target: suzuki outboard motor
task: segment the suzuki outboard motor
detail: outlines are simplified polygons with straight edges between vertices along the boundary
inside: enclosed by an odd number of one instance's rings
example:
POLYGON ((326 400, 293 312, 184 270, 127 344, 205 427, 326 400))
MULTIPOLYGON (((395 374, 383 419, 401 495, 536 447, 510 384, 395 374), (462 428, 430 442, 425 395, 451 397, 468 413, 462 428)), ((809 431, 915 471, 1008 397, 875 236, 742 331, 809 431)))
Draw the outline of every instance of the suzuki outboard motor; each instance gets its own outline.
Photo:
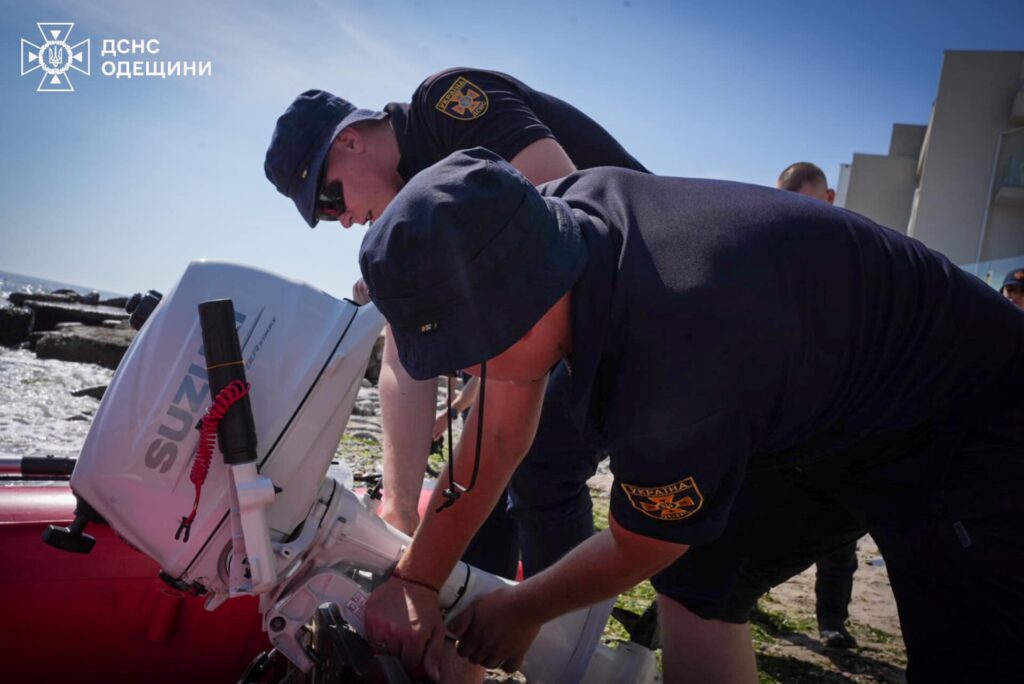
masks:
POLYGON ((256 269, 232 264, 200 261, 190 265, 177 285, 161 301, 131 345, 111 381, 83 447, 70 485, 75 494, 133 545, 155 559, 167 574, 188 586, 205 589, 215 604, 227 597, 231 534, 227 521, 229 502, 226 472, 215 455, 187 543, 174 537, 181 518, 190 511, 196 491, 188 476, 200 437, 196 425, 211 401, 197 308, 202 301, 232 299, 257 433, 259 470, 278 490, 267 517, 272 539, 288 538, 305 519, 336 450, 352 408, 373 345, 385 322, 372 305, 361 307, 334 298, 313 287, 256 269))

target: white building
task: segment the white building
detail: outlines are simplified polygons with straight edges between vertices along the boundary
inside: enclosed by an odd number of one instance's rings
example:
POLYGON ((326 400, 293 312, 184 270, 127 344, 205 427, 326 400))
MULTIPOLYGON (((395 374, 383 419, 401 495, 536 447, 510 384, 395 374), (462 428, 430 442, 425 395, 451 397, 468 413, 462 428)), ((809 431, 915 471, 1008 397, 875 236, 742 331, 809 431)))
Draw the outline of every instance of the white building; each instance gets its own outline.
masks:
POLYGON ((854 154, 851 164, 841 164, 836 203, 914 237, 947 256, 953 262, 998 286, 1005 272, 1024 263, 1024 52, 946 51, 939 84, 928 125, 894 124, 888 155, 854 154))

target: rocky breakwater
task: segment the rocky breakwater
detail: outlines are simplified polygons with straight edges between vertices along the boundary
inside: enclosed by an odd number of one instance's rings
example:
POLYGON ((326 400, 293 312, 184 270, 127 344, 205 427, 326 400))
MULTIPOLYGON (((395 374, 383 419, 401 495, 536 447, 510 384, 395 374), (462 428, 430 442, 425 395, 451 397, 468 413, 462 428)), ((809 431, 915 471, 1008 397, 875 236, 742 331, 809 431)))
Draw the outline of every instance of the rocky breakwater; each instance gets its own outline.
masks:
POLYGON ((71 290, 59 290, 51 293, 12 293, 7 297, 8 305, 0 308, 0 344, 10 347, 27 347, 35 351, 37 357, 95 364, 113 369, 117 366, 136 333, 128 324, 128 315, 124 310, 125 298, 101 299, 97 293, 81 294, 71 290))

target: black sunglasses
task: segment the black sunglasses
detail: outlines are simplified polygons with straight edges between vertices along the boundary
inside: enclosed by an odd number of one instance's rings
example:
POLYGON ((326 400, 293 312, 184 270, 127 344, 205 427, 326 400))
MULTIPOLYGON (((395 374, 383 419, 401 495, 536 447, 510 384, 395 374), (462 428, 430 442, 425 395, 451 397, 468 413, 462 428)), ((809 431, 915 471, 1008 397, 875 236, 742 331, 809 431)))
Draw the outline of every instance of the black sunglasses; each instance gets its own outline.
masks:
POLYGON ((342 185, 340 181, 336 181, 320 186, 315 207, 315 215, 318 220, 338 220, 341 215, 346 211, 342 185))

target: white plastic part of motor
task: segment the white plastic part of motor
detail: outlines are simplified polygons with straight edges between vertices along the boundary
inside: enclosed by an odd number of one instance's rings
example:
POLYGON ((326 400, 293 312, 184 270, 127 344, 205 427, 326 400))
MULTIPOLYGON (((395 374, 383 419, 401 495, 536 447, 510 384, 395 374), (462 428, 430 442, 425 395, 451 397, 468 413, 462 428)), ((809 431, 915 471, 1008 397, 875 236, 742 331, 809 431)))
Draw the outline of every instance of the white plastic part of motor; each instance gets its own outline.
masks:
MULTIPOLYGON (((258 594, 272 590, 278 583, 278 564, 272 548, 267 518, 267 510, 275 501, 274 485, 270 479, 260 475, 254 462, 230 466, 230 486, 234 487, 236 495, 230 501, 238 503, 238 519, 244 544, 241 550, 232 544, 233 562, 238 564, 244 557, 249 573, 249 582, 229 588, 232 596, 249 593, 258 594)), ((232 537, 233 543, 236 535, 233 531, 232 537)))
POLYGON ((188 542, 174 539, 180 518, 190 512, 196 489, 188 478, 200 434, 194 427, 210 403, 197 310, 202 301, 227 298, 233 300, 257 434, 258 471, 279 490, 265 513, 272 543, 287 538, 305 521, 347 423, 371 350, 385 322, 372 304, 360 307, 335 298, 314 287, 255 268, 216 262, 193 262, 140 330, 114 375, 97 412, 71 480, 72 490, 96 509, 130 543, 157 561, 167 574, 210 591, 208 607, 214 607, 229 596, 229 574, 239 575, 238 562, 232 563, 232 526, 228 521, 231 498, 230 472, 216 454, 208 475, 188 542))
MULTIPOLYGON (((352 492, 333 482, 321 488, 317 505, 311 514, 309 524, 322 519, 319 532, 303 553, 301 569, 294 571, 293 579, 264 616, 272 644, 303 671, 309 671, 315 664, 303 646, 301 634, 319 606, 327 602, 337 605, 345 621, 363 635, 364 611, 372 586, 386 577, 410 541, 408 537, 385 523, 352 492)), ((611 649, 600 644, 600 638, 615 601, 611 600, 563 615, 545 624, 526 654, 521 670, 531 684, 559 684, 628 682, 632 684, 646 684, 656 681, 657 667, 653 652, 643 647, 611 649)), ((441 588, 438 600, 447 623, 481 595, 514 582, 459 562, 441 588)))
POLYGON ((583 684, 624 684, 628 683, 649 684, 658 684, 662 679, 655 652, 639 644, 632 642, 625 642, 613 649, 599 643, 591 658, 582 680, 583 684))

